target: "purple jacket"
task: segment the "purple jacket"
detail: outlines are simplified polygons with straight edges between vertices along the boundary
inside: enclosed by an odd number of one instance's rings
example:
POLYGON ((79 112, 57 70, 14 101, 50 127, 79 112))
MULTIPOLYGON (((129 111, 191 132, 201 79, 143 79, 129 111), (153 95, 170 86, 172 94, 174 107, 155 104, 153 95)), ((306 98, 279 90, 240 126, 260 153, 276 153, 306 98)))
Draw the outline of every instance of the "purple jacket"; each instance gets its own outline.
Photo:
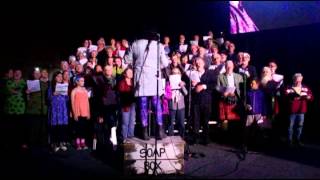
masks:
POLYGON ((258 89, 259 90, 249 90, 247 93, 247 105, 249 105, 253 108, 249 111, 249 114, 258 114, 265 115, 267 114, 266 103, 264 92, 262 90, 258 89))

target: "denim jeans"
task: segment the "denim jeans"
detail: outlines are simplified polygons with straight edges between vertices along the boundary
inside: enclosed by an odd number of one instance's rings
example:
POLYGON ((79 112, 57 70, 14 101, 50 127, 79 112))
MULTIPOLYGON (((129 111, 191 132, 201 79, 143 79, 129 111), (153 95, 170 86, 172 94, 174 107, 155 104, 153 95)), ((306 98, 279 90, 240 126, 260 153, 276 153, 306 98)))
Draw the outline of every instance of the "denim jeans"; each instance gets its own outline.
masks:
POLYGON ((136 116, 135 104, 133 103, 130 108, 128 112, 126 112, 122 111, 122 134, 124 139, 128 138, 129 137, 134 137, 134 132, 136 116))
POLYGON ((298 141, 300 141, 300 139, 302 132, 304 121, 304 114, 291 114, 290 117, 290 124, 288 130, 288 140, 291 141, 292 141, 294 132, 294 126, 296 123, 298 127, 297 128, 297 132, 296 136, 298 141))
POLYGON ((185 114, 185 109, 182 109, 178 110, 170 110, 170 122, 168 130, 169 131, 169 135, 172 136, 174 135, 174 122, 177 122, 179 130, 179 135, 182 137, 184 137, 185 125, 184 126, 185 114))

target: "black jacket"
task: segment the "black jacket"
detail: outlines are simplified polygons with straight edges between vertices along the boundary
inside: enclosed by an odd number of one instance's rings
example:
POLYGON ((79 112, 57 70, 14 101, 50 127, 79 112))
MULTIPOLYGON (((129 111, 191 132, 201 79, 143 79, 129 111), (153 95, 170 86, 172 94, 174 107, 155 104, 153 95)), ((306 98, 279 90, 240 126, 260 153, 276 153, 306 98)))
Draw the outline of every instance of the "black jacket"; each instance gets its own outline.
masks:
POLYGON ((212 95, 213 91, 215 88, 217 80, 217 73, 216 73, 212 70, 206 70, 204 74, 201 76, 200 81, 197 85, 206 85, 207 87, 207 89, 203 90, 200 92, 199 93, 195 92, 195 90, 194 88, 193 93, 192 104, 211 104, 212 100, 212 95))

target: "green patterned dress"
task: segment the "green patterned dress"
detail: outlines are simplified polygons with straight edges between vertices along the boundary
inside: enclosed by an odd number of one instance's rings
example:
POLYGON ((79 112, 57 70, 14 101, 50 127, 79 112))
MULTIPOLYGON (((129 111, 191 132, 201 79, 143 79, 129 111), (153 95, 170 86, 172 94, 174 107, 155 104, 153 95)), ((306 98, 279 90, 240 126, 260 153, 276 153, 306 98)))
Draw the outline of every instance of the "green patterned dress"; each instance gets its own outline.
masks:
POLYGON ((26 105, 25 98, 26 82, 22 79, 17 82, 13 80, 8 80, 6 84, 6 88, 8 92, 8 94, 6 100, 5 113, 12 115, 21 115, 25 113, 26 105), (16 91, 16 93, 11 92, 13 91, 16 91))

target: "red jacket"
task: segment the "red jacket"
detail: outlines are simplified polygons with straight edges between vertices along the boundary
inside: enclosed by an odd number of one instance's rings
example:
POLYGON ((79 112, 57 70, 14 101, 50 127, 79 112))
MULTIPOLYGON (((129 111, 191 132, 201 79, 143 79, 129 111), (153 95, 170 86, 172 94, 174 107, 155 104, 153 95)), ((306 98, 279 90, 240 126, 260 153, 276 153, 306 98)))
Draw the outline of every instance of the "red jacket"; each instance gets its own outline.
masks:
POLYGON ((129 86, 126 82, 125 79, 123 79, 119 82, 118 87, 118 89, 120 97, 120 101, 121 107, 124 112, 128 112, 130 110, 130 106, 135 102, 133 86, 129 86))
POLYGON ((307 111, 308 101, 312 101, 313 99, 313 97, 311 89, 304 85, 302 85, 302 89, 300 95, 293 89, 293 86, 286 87, 285 94, 288 98, 289 104, 289 113, 293 114, 306 113, 307 111))

